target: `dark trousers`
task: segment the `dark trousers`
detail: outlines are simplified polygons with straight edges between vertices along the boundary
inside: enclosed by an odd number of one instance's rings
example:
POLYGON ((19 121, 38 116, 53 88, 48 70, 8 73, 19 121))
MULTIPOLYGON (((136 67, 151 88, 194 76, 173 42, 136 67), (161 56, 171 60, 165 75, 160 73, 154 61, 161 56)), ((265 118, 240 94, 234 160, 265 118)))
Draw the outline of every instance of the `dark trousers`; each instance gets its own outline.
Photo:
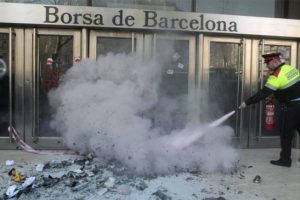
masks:
POLYGON ((287 161, 291 161, 291 156, 292 142, 295 131, 296 129, 300 135, 300 101, 299 101, 291 103, 282 105, 281 104, 281 109, 280 114, 279 129, 281 142, 281 146, 280 159, 287 161))

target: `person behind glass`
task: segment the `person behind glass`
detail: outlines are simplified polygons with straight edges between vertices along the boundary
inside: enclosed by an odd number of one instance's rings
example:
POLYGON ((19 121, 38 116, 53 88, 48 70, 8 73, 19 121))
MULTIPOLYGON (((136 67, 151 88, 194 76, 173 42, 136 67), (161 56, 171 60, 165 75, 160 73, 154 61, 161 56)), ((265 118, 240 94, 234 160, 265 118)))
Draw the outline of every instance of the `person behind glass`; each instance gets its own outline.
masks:
POLYGON ((292 66, 285 64, 280 58, 280 53, 274 53, 262 55, 265 61, 266 65, 270 72, 264 87, 255 94, 241 103, 240 109, 247 107, 248 105, 257 103, 262 100, 273 94, 278 101, 280 106, 280 121, 278 122, 280 135, 281 149, 280 156, 279 160, 271 160, 270 163, 274 165, 282 166, 287 167, 291 167, 291 157, 292 141, 295 129, 300 135, 300 75, 299 70, 292 66))

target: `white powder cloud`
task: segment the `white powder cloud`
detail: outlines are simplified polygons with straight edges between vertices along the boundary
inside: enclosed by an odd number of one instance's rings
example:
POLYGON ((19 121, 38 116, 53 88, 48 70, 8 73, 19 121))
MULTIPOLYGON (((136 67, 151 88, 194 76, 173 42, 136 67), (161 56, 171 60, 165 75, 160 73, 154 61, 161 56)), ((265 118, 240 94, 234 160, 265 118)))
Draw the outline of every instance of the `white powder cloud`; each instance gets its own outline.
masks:
POLYGON ((177 135, 188 136, 191 131, 201 131, 205 125, 201 125, 199 120, 188 120, 186 107, 187 97, 182 95, 178 98, 163 96, 159 92, 161 76, 161 67, 156 63, 148 60, 144 60, 137 56, 120 54, 116 55, 109 54, 105 56, 100 56, 96 62, 91 60, 83 60, 81 64, 74 65, 66 74, 62 82, 58 88, 50 92, 49 96, 50 104, 56 110, 51 124, 64 138, 65 143, 69 148, 85 152, 92 152, 105 161, 114 159, 133 169, 138 173, 148 174, 157 173, 170 173, 176 170, 192 168, 196 167, 208 171, 224 170, 228 171, 234 169, 238 156, 236 150, 231 146, 232 129, 228 127, 213 128, 198 141, 190 146, 182 150, 175 149, 170 142, 177 135), (194 123, 186 123, 190 121, 194 123))

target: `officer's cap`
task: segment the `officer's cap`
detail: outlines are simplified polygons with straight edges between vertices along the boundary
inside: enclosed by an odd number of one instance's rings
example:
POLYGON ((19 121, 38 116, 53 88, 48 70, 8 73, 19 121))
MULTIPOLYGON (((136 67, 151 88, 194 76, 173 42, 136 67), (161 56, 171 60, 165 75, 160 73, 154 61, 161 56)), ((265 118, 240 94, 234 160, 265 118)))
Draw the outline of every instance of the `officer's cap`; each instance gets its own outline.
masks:
POLYGON ((265 54, 261 56, 264 58, 266 64, 267 63, 275 59, 279 59, 278 60, 280 59, 280 55, 282 54, 279 53, 273 53, 269 54, 265 54))

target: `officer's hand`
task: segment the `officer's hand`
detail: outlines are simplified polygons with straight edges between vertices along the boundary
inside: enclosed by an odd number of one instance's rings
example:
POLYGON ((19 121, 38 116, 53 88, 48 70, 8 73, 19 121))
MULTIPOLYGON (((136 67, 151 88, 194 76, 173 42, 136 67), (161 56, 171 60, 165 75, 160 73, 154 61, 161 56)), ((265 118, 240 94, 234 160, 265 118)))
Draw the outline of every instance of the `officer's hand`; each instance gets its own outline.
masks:
POLYGON ((247 106, 244 100, 239 107, 239 109, 242 109, 247 107, 247 106))

